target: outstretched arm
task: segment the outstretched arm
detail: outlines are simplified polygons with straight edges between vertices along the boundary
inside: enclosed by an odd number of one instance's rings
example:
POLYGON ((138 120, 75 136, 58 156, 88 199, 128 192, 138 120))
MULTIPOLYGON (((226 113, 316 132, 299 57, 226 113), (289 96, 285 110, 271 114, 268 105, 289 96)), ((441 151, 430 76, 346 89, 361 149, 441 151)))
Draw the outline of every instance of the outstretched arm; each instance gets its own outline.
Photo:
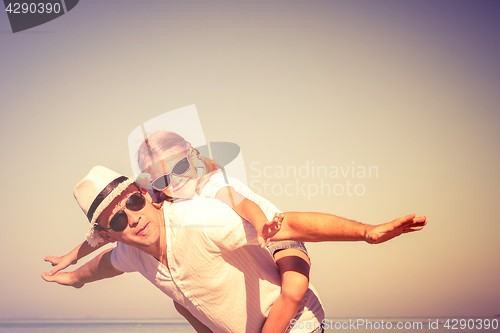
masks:
POLYGON ((332 241, 365 241, 371 244, 376 244, 384 242, 405 233, 421 230, 426 224, 426 217, 417 217, 413 214, 402 217, 390 222, 374 226, 360 223, 332 215, 319 213, 288 212, 284 214, 281 230, 271 239, 272 241, 285 240, 293 240, 309 242, 332 241))
POLYGON ((56 282, 62 285, 72 286, 76 288, 81 288, 86 283, 116 276, 122 274, 123 272, 114 268, 111 262, 111 251, 114 249, 109 249, 104 251, 83 266, 72 272, 60 272, 53 275, 49 273, 43 273, 42 278, 48 282, 56 282))
POLYGON ((45 256, 44 260, 51 263, 54 267, 48 274, 53 275, 59 271, 64 269, 70 265, 77 264, 78 260, 84 257, 98 249, 104 245, 108 243, 107 241, 99 243, 96 247, 92 247, 86 240, 79 245, 69 253, 60 257, 50 256, 45 256))

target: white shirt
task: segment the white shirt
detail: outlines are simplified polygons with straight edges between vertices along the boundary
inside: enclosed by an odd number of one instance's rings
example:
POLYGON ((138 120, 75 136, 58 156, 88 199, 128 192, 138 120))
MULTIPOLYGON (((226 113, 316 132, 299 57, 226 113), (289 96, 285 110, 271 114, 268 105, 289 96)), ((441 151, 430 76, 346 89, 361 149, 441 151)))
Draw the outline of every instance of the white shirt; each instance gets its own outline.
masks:
POLYGON ((221 171, 214 173, 210 178, 206 185, 202 189, 199 197, 206 198, 216 199, 216 196, 220 189, 227 186, 231 186, 233 188, 239 193, 248 199, 254 202, 265 212, 281 212, 276 206, 266 199, 258 195, 240 181, 236 179, 231 177, 227 177, 227 181, 221 171))
MULTIPOLYGON (((186 308, 199 320, 214 332, 243 332, 256 333, 260 331, 273 303, 280 294, 280 276, 276 265, 268 251, 259 247, 256 238, 257 234, 253 226, 239 217, 230 207, 218 200, 201 198, 171 204, 165 203, 165 221, 170 221, 166 227, 168 268, 160 264, 157 260, 134 247, 120 243, 112 252, 111 259, 113 266, 119 270, 126 272, 138 271, 167 295, 186 308)), ((311 287, 306 293, 301 306, 295 318, 300 322, 321 322, 324 317, 322 305, 311 287)), ((273 216, 275 212, 266 212, 269 216, 273 216)), ((292 332, 303 332, 297 328, 292 332)))

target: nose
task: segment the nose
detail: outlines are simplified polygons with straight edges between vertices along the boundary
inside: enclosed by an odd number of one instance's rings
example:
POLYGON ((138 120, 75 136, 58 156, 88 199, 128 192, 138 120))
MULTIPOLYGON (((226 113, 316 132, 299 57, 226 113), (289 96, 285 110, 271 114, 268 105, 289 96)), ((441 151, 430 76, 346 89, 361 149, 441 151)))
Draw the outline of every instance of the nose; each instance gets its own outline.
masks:
POLYGON ((138 225, 140 219, 140 215, 138 213, 128 209, 126 209, 124 210, 127 216, 128 222, 129 227, 132 228, 138 225))
POLYGON ((180 176, 179 176, 172 174, 171 176, 170 174, 171 186, 173 188, 174 188, 178 186, 181 181, 182 181, 184 177, 180 176))

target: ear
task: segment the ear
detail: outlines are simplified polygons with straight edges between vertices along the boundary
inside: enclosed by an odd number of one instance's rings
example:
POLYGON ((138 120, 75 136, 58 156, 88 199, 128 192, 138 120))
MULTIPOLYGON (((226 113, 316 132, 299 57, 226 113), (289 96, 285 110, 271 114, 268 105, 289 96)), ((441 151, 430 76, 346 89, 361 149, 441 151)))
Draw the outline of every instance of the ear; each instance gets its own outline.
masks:
POLYGON ((190 152, 189 154, 190 158, 198 158, 199 154, 200 154, 198 150, 194 148, 189 144, 188 145, 189 150, 190 148, 190 152))
POLYGON ((102 238, 108 242, 113 243, 117 241, 116 239, 105 230, 100 230, 96 232, 98 233, 98 235, 102 238))
POLYGON ((160 202, 162 203, 152 203, 152 204, 156 209, 160 210, 162 208, 164 201, 160 202))
POLYGON ((142 194, 146 199, 147 200, 151 203, 153 202, 153 199, 148 191, 144 188, 139 186, 138 188, 142 194))

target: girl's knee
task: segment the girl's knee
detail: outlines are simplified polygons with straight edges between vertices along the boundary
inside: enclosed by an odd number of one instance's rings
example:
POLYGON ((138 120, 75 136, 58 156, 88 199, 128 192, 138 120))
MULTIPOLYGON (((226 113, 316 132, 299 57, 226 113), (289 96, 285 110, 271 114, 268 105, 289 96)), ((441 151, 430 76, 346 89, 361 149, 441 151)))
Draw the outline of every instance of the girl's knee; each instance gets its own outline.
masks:
POLYGON ((287 272, 291 274, 285 274, 282 283, 282 292, 283 298, 289 301, 300 304, 304 296, 308 289, 309 285, 309 279, 305 276, 299 273, 295 272, 287 272))

